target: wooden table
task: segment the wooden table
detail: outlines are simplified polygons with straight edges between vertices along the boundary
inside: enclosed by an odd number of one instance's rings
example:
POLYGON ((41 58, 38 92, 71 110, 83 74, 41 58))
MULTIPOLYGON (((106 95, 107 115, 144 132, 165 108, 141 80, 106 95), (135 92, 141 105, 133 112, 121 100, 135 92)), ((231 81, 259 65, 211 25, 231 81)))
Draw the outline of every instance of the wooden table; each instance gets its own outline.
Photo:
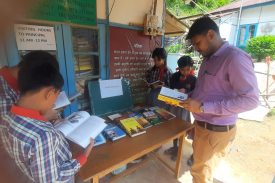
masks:
MULTIPOLYGON (((181 165, 183 145, 185 136, 187 131, 193 127, 191 124, 178 119, 174 119, 169 121, 161 123, 160 125, 154 126, 146 130, 146 134, 144 134, 132 138, 128 136, 117 141, 113 142, 108 142, 105 144, 94 148, 88 159, 86 164, 81 168, 79 174, 80 178, 85 181, 92 180, 93 183, 98 183, 100 178, 117 169, 122 166, 127 164, 134 160, 143 156, 155 150, 165 144, 179 137, 179 145, 176 166, 173 170, 177 179, 178 179, 181 165)), ((72 147, 73 154, 77 154, 81 149, 78 147, 72 147)))

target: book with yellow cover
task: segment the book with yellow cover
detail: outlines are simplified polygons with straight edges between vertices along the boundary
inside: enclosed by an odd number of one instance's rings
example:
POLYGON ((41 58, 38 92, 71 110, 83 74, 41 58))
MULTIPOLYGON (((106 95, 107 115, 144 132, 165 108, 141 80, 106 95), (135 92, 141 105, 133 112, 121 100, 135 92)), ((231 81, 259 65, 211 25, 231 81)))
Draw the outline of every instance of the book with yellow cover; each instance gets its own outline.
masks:
POLYGON ((162 101, 166 103, 169 103, 170 104, 179 106, 179 103, 187 99, 188 97, 188 95, 184 93, 174 90, 170 89, 171 88, 162 87, 159 95, 158 96, 158 100, 162 101))
POLYGON ((131 137, 136 137, 134 136, 140 135, 146 133, 145 129, 140 125, 134 117, 130 118, 124 119, 120 121, 121 125, 131 137))

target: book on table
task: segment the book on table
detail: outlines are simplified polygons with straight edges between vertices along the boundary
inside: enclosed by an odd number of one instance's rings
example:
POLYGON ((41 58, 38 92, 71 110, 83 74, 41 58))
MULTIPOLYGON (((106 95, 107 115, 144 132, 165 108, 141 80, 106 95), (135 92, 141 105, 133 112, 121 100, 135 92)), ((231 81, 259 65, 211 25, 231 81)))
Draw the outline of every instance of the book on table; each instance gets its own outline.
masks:
POLYGON ((169 112, 166 110, 162 108, 158 108, 160 109, 156 109, 155 111, 162 119, 166 120, 170 120, 175 118, 176 116, 170 112, 169 112))
POLYGON ((134 117, 130 118, 128 118, 120 120, 121 126, 125 129, 129 136, 133 137, 146 133, 145 129, 140 125, 134 117))
POLYGON ((100 133, 94 140, 94 147, 101 145, 106 143, 106 140, 102 133, 100 133))
POLYGON ((134 117, 139 124, 144 128, 146 129, 147 128, 151 127, 152 125, 148 120, 144 118, 142 114, 138 113, 139 114, 135 114, 135 115, 131 117, 134 117))
POLYGON ((143 117, 144 115, 145 119, 149 121, 152 125, 156 125, 161 123, 162 122, 158 116, 154 111, 147 111, 143 112, 143 117))
POLYGON ((112 140, 110 141, 115 141, 122 138, 126 136, 126 133, 116 125, 109 123, 105 129, 104 128, 103 132, 107 139, 112 140))
POLYGON ((66 138, 81 146, 85 148, 88 146, 90 142, 90 138, 91 138, 95 139, 104 129, 107 126, 104 119, 101 118, 96 116, 90 116, 89 112, 83 111, 79 111, 73 113, 62 121, 55 125, 55 128, 63 133, 66 138))

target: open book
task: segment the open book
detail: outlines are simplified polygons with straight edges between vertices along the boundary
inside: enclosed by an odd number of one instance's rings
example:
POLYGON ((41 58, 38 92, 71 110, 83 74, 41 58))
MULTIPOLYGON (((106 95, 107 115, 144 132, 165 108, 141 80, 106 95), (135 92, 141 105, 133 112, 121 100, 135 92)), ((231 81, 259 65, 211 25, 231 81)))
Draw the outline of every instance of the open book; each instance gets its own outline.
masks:
POLYGON ((65 136, 65 137, 79 145, 85 148, 89 145, 90 141, 90 137, 91 138, 95 139, 104 129, 107 125, 105 124, 105 120, 96 116, 90 116, 88 112, 83 111, 80 111, 73 113, 55 126, 55 128, 61 131, 65 136))
POLYGON ((162 85, 162 82, 159 80, 152 82, 148 83, 150 82, 146 82, 148 81, 144 79, 144 80, 147 85, 147 86, 158 85, 162 85))

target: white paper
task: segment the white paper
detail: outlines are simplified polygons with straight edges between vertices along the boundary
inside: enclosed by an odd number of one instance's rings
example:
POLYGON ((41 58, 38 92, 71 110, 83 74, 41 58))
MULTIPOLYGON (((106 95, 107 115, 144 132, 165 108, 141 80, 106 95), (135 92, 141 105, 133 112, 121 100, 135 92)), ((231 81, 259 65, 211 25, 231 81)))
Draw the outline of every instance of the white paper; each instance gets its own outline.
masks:
POLYGON ((104 121, 106 121, 105 120, 96 116, 92 116, 89 118, 72 132, 67 136, 67 138, 85 148, 89 145, 90 141, 90 137, 91 138, 95 139, 104 129, 107 126, 104 121))
POLYGON ((113 120, 117 118, 122 117, 122 115, 118 113, 115 113, 117 114, 110 115, 107 117, 111 120, 113 120))
POLYGON ((100 80, 99 82, 100 88, 101 98, 107 98, 112 97, 119 96, 123 95, 122 84, 122 83, 121 79, 114 79, 110 80, 100 80))
POLYGON ((46 26, 29 25, 23 24, 15 24, 14 29, 15 27, 15 33, 18 50, 56 50, 56 42, 55 38, 54 27, 46 26))
POLYGON ((188 97, 188 95, 181 92, 179 92, 175 90, 170 89, 165 87, 162 87, 160 93, 160 95, 166 96, 172 98, 180 100, 186 100, 188 97))
POLYGON ((55 107, 52 109, 58 109, 66 106, 70 104, 70 102, 65 92, 66 91, 62 91, 57 98, 55 104, 54 103, 55 107))

